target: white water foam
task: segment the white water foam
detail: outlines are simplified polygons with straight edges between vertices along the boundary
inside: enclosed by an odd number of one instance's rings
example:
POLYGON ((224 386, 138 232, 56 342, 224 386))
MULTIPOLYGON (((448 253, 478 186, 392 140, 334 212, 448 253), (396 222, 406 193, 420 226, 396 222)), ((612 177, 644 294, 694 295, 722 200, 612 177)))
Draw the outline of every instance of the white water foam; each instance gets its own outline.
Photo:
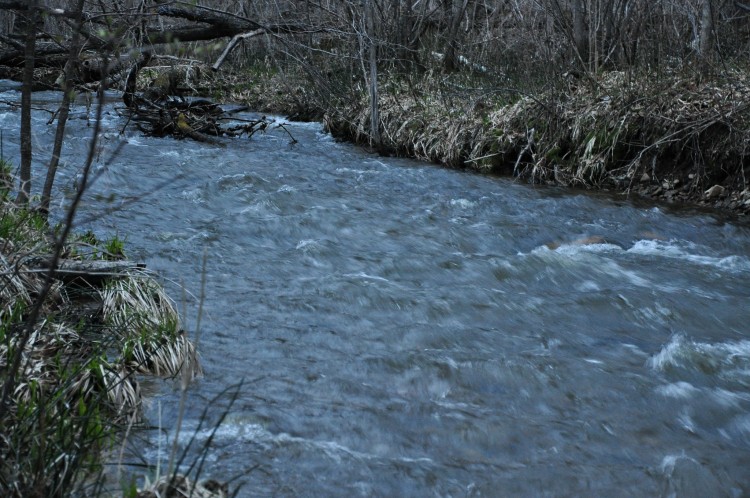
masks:
POLYGON ((245 172, 228 175, 221 175, 216 181, 217 186, 222 189, 227 189, 243 187, 243 188, 252 187, 256 182, 256 177, 248 173, 245 172))
POLYGON ((685 459, 691 462, 697 463, 694 459, 687 457, 684 453, 677 455, 667 455, 662 459, 661 466, 661 471, 666 474, 671 474, 679 460, 685 459))
POLYGON ((181 197, 194 203, 199 204, 205 204, 206 200, 202 198, 202 189, 193 189, 191 190, 183 190, 181 193, 181 197))
POLYGON ((150 144, 146 144, 140 141, 137 137, 132 136, 127 138, 127 144, 131 146, 138 147, 146 147, 150 144))
POLYGON ((717 477, 703 459, 695 459, 683 453, 678 455, 673 454, 665 456, 662 460, 660 470, 665 481, 660 496, 671 498, 697 498, 721 496, 741 496, 741 489, 731 486, 731 484, 717 477))
POLYGON ((459 208, 460 209, 470 209, 476 206, 476 202, 461 198, 459 199, 451 199, 449 202, 450 206, 459 208))
POLYGON ((378 281, 387 283, 391 282, 387 279, 379 276, 371 275, 367 274, 363 272, 354 273, 345 274, 342 276, 349 278, 355 278, 367 280, 378 281))
MULTIPOLYGON (((578 256, 584 254, 602 254, 622 252, 622 247, 605 242, 599 243, 585 244, 572 242, 570 243, 564 243, 552 248, 547 245, 542 245, 531 250, 530 254, 537 255, 563 255, 569 257, 578 256)), ((524 253, 519 253, 519 255, 524 255, 524 253)))
POLYGON ((625 250, 617 245, 605 242, 597 243, 582 243, 575 241, 568 243, 563 243, 554 248, 543 245, 533 249, 530 254, 541 255, 546 253, 558 254, 573 257, 585 254, 629 254, 645 256, 653 256, 680 260, 703 266, 710 266, 735 272, 750 272, 750 259, 743 256, 735 255, 720 257, 697 254, 678 245, 674 242, 667 242, 655 240, 639 240, 631 247, 625 250))
MULTIPOLYGON (((551 249, 546 246, 538 247, 532 250, 530 254, 552 262, 568 262, 572 264, 585 264, 600 273, 621 278, 634 286, 652 289, 657 288, 665 292, 671 293, 678 289, 669 286, 653 282, 639 275, 635 271, 625 269, 614 260, 602 258, 598 258, 593 266, 588 259, 595 258, 599 255, 623 251, 620 247, 612 244, 602 243, 600 244, 578 245, 579 244, 563 245, 555 249, 551 249)), ((520 256, 526 256, 521 252, 520 256)), ((589 282, 588 287, 592 287, 589 282)))
POLYGON ((377 170, 366 170, 354 168, 344 167, 340 167, 335 170, 338 173, 352 173, 359 176, 358 178, 366 174, 378 174, 381 172, 377 170))
POLYGON ((688 382, 682 381, 657 387, 656 391, 663 396, 678 399, 688 399, 695 395, 700 390, 688 382))
MULTIPOLYGON (((1 113, 0 114, 0 124, 4 125, 6 120, 10 121, 14 124, 17 123, 19 118, 17 113, 9 112, 3 112, 1 113)), ((0 93, 0 98, 2 98, 2 96, 0 93)))
POLYGON ((316 138, 321 142, 332 142, 336 143, 334 137, 329 133, 321 130, 316 132, 316 138))
POLYGON ((274 120, 274 130, 278 124, 282 124, 286 127, 294 129, 302 129, 315 131, 322 132, 323 128, 323 124, 319 122, 315 121, 292 121, 286 120, 282 115, 266 116, 274 120))
POLYGON ((718 257, 694 254, 674 244, 656 240, 638 240, 627 252, 633 254, 658 256, 662 257, 689 261, 696 264, 710 266, 740 272, 750 271, 750 260, 744 257, 735 255, 723 257, 718 257))
POLYGON ((324 247, 324 241, 316 239, 303 239, 296 244, 295 249, 305 254, 315 254, 320 252, 324 247))
MULTIPOLYGON (((333 461, 340 463, 347 458, 352 458, 360 460, 370 460, 384 458, 403 463, 433 463, 432 459, 425 457, 389 456, 390 448, 384 444, 372 446, 373 452, 364 452, 353 449, 336 441, 316 440, 291 435, 283 432, 275 434, 269 431, 263 425, 244 420, 242 416, 234 418, 231 413, 219 427, 209 427, 198 430, 194 424, 186 424, 177 438, 180 445, 184 446, 190 443, 201 445, 205 441, 211 440, 218 445, 227 444, 250 443, 267 448, 282 446, 298 446, 307 450, 320 451, 333 461)), ((155 459, 159 457, 157 449, 145 452, 147 457, 155 459)), ((166 435, 162 435, 161 448, 168 448, 170 443, 166 435)), ((168 436, 170 440, 174 438, 173 433, 168 436)))
POLYGON ((241 209, 239 214, 247 215, 251 215, 263 218, 275 218, 279 211, 279 208, 271 202, 266 200, 261 200, 241 209))
POLYGON ((648 365, 655 370, 664 371, 674 368, 685 368, 700 371, 710 375, 717 375, 734 379, 744 379, 750 382, 750 340, 745 340, 722 342, 712 344, 692 341, 681 335, 675 335, 660 351, 648 360, 648 365))
POLYGON ((556 248, 555 252, 568 255, 574 255, 582 253, 605 253, 620 252, 623 250, 620 246, 613 244, 604 242, 600 243, 585 244, 575 243, 563 244, 556 248))
POLYGON ((711 393, 711 397, 716 404, 725 408, 737 408, 745 401, 750 400, 750 397, 744 393, 736 393, 720 388, 714 388, 711 393))

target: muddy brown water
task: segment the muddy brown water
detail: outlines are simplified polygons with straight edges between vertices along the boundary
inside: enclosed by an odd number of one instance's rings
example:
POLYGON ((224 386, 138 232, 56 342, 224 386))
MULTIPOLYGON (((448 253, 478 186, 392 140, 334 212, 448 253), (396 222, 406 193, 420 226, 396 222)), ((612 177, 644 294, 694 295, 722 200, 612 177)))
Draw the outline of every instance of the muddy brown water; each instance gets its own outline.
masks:
MULTIPOLYGON (((317 124, 287 123, 298 145, 279 127, 247 139, 226 140, 227 147, 143 137, 131 129, 119 136, 125 121, 108 108, 95 167, 97 175, 79 219, 96 218, 81 227, 126 239, 129 256, 158 271, 185 314, 187 328, 195 327, 204 250, 208 257, 200 345, 206 375, 190 389, 182 433, 174 433, 179 394, 172 383, 150 383, 149 421, 157 427, 139 449, 146 462, 166 461, 170 442, 211 444, 200 471, 221 481, 242 474, 240 496, 745 496, 750 487, 750 228, 714 215, 633 204, 623 199, 528 186, 405 160, 380 158, 333 140, 317 124), (244 379, 231 407, 232 386, 244 379)), ((90 141, 90 110, 74 108, 56 199, 63 206, 73 190, 82 152, 90 141)), ((18 112, 0 105, 5 157, 17 157, 18 112)), ((44 125, 50 114, 34 112, 38 175, 55 131, 44 125)), ((53 108, 58 94, 38 94, 38 106, 53 108)), ((190 450, 185 465, 201 455, 190 450)), ((18 98, 11 89, 0 98, 18 98)))

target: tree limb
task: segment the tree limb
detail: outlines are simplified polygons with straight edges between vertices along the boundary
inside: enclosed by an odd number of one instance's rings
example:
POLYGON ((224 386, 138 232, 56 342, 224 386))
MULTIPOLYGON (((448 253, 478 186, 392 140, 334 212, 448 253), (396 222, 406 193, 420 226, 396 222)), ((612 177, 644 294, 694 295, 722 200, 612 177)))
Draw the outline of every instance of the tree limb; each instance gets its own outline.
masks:
MULTIPOLYGON (((76 15, 75 11, 71 11, 59 8, 51 8, 41 5, 37 8, 44 14, 54 16, 64 17, 75 20, 76 19, 76 15)), ((0 1, 0 9, 11 10, 25 10, 28 4, 28 0, 23 0, 9 1, 0 1)), ((88 20, 91 18, 90 14, 83 13, 83 17, 84 21, 88 20)))
POLYGON ((268 33, 264 28, 260 28, 253 31, 235 35, 227 45, 222 53, 216 61, 211 67, 213 71, 218 71, 221 66, 224 62, 226 58, 240 42, 245 39, 268 33))
MULTIPOLYGON (((249 33, 256 32, 252 37, 262 33, 277 34, 297 34, 327 32, 327 29, 295 23, 282 23, 266 25, 246 18, 222 13, 214 9, 198 7, 187 9, 161 5, 154 10, 159 15, 200 23, 200 25, 183 26, 165 30, 154 27, 146 28, 143 38, 153 45, 169 43, 176 41, 186 42, 211 40, 220 38, 240 36, 237 41, 230 41, 228 46, 230 52, 241 40, 250 37, 249 33)), ((0 39, 13 48, 0 49, 0 65, 17 66, 23 62, 23 50, 15 43, 0 39)), ((69 47, 59 43, 36 40, 36 56, 43 58, 67 53, 69 47)), ((85 41, 82 50, 91 50, 112 49, 112 42, 99 38, 92 32, 82 31, 85 41)), ((0 0, 0 7, 21 5, 25 6, 28 0, 20 1, 0 0)), ((91 13, 85 19, 94 18, 91 13)))

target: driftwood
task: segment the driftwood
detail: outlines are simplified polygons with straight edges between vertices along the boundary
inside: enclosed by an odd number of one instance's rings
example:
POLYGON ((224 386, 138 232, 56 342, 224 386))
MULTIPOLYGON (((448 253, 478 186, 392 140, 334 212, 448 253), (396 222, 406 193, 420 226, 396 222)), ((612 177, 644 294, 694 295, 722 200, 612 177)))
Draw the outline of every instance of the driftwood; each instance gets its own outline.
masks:
POLYGON ((264 131, 272 121, 263 116, 259 119, 241 119, 229 117, 236 111, 224 111, 218 105, 205 101, 200 100, 191 102, 172 98, 164 102, 156 103, 150 102, 142 107, 128 108, 129 120, 135 122, 138 128, 147 135, 159 137, 172 136, 176 138, 186 138, 221 146, 225 144, 217 139, 223 136, 229 137, 251 136, 258 131, 264 131), (221 120, 230 120, 241 123, 229 128, 220 124, 221 120))
POLYGON ((270 122, 265 116, 256 120, 244 120, 230 117, 230 115, 248 109, 244 107, 225 112, 218 104, 205 99, 196 99, 188 100, 168 94, 173 85, 169 84, 167 89, 161 88, 147 88, 139 94, 136 87, 139 71, 151 61, 151 53, 145 52, 142 57, 129 72, 123 97, 129 122, 135 122, 139 129, 147 135, 160 137, 171 136, 178 138, 190 138, 197 141, 223 146, 217 137, 224 136, 235 137, 243 135, 251 136, 257 131, 264 131, 270 122), (230 127, 220 126, 220 120, 230 120, 240 123, 230 127))
MULTIPOLYGON (((146 268, 146 264, 123 260, 114 261, 100 260, 69 260, 63 259, 58 262, 57 266, 53 271, 53 278, 68 283, 76 281, 93 286, 101 285, 106 279, 121 278, 126 276, 135 270, 142 270, 146 268)), ((33 270, 45 272, 49 270, 50 258, 41 258, 35 261, 28 262, 28 266, 33 270)))
MULTIPOLYGON (((212 102, 201 100, 186 100, 177 95, 180 89, 170 80, 167 85, 154 84, 138 93, 136 85, 139 72, 152 61, 151 52, 144 50, 139 58, 133 62, 129 57, 102 57, 102 54, 113 53, 115 39, 98 37, 96 24, 102 22, 101 17, 90 13, 84 17, 86 26, 81 29, 84 57, 78 64, 79 79, 77 83, 87 89, 86 82, 114 77, 113 72, 132 64, 125 80, 123 97, 128 123, 133 122, 146 134, 154 136, 173 136, 222 145, 216 137, 250 135, 258 131, 264 131, 271 122, 264 117, 257 120, 236 120, 231 127, 221 126, 220 121, 229 119, 229 114, 212 102), (96 57, 86 56, 86 49, 100 52, 96 57)), ((231 37, 230 41, 211 69, 217 71, 233 49, 246 39, 267 34, 298 34, 324 31, 304 24, 292 23, 264 24, 242 16, 229 14, 209 7, 196 6, 189 8, 181 8, 171 5, 155 5, 144 12, 158 15, 144 17, 144 22, 159 16, 179 19, 196 24, 172 26, 165 30, 162 22, 141 25, 142 37, 152 45, 179 40, 183 42, 231 37)), ((0 41, 8 48, 0 51, 0 66, 19 64, 23 61, 23 45, 10 37, 1 37, 0 41)), ((37 63, 43 65, 46 57, 58 57, 69 49, 64 42, 51 42, 38 38, 36 42, 37 63)), ((103 26, 108 30, 122 28, 126 32, 128 16, 108 18, 111 25, 103 26)), ((0 6, 17 9, 26 8, 26 2, 0 0, 0 6)), ((69 12, 45 8, 41 10, 48 15, 69 16, 69 12)))

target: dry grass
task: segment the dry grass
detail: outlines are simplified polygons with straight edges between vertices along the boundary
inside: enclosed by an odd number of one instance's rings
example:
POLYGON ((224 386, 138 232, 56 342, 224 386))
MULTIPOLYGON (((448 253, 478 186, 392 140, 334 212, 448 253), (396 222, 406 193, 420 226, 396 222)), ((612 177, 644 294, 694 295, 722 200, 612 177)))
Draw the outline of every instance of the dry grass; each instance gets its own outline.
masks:
MULTIPOLYGON (((467 91, 463 98, 444 98, 444 86, 435 81, 406 86, 387 81, 381 85, 379 108, 383 151, 455 167, 466 167, 480 171, 507 174, 532 182, 591 188, 614 188, 622 191, 637 190, 674 199, 706 202, 705 189, 717 184, 724 187, 724 206, 750 212, 750 196, 746 176, 750 145, 750 81, 745 70, 729 71, 704 81, 691 72, 638 77, 613 70, 592 80, 570 81, 567 88, 527 96, 518 90, 514 101, 475 96, 467 91)), ((360 98, 347 108, 331 110, 326 114, 326 126, 337 136, 370 145, 369 125, 370 111, 366 93, 362 92, 360 98)))
POLYGON ((104 321, 112 333, 120 335, 122 342, 122 354, 128 367, 134 371, 159 376, 174 377, 187 369, 190 379, 194 378, 202 373, 194 346, 187 338, 179 325, 179 318, 173 302, 166 294, 161 286, 146 272, 133 272, 125 279, 119 279, 108 282, 101 291, 102 311, 104 321))
POLYGON ((229 494, 227 487, 213 480, 208 480, 200 482, 193 482, 187 477, 178 474, 163 476, 152 482, 147 481, 140 492, 135 496, 138 498, 155 498, 172 496, 177 497, 208 498, 226 498, 229 494))
POLYGON ((6 496, 26 496, 32 488, 42 495, 55 495, 59 489, 71 489, 102 467, 95 456, 110 445, 121 426, 139 417, 141 394, 136 375, 145 374, 171 377, 180 374, 189 380, 201 373, 196 350, 179 326, 179 318, 173 303, 151 274, 143 271, 113 276, 101 289, 56 281, 50 294, 40 297, 44 274, 29 264, 51 253, 47 227, 33 215, 7 203, 0 203, 0 368, 3 384, 14 386, 0 414, 3 430, 0 436, 0 490, 6 496), (44 298, 43 319, 30 325, 26 314, 36 300, 44 298), (19 367, 9 384, 9 370, 16 355, 20 355, 19 367))
POLYGON ((488 133, 473 145, 472 156, 476 161, 478 169, 496 169, 515 160, 514 174, 535 181, 590 187, 615 186, 627 189, 645 173, 658 182, 680 178, 683 187, 698 192, 717 182, 727 181, 735 189, 745 189, 741 166, 747 157, 747 136, 750 119, 750 84, 742 71, 723 79, 700 83, 693 78, 678 77, 665 81, 629 81, 624 73, 612 72, 604 75, 594 87, 580 87, 563 96, 536 99, 526 98, 509 107, 496 110, 489 115, 488 133))
MULTIPOLYGON (((27 306, 42 287, 43 276, 30 270, 27 266, 28 260, 49 251, 49 243, 41 229, 44 227, 44 222, 37 214, 19 208, 12 203, 0 198, 0 316, 9 314, 13 307, 19 305, 27 306)), ((54 297, 59 296, 60 285, 56 285, 50 294, 54 297)))
MULTIPOLYGON (((453 167, 463 166, 468 157, 471 146, 481 126, 481 117, 467 110, 467 102, 455 102, 440 95, 441 90, 432 82, 416 85, 388 82, 380 93, 379 112, 381 135, 380 150, 399 155, 442 164, 453 167)), ((363 91, 360 100, 344 109, 331 110, 325 117, 326 126, 334 135, 372 146, 369 129, 370 125, 370 112, 367 95, 363 91)))

